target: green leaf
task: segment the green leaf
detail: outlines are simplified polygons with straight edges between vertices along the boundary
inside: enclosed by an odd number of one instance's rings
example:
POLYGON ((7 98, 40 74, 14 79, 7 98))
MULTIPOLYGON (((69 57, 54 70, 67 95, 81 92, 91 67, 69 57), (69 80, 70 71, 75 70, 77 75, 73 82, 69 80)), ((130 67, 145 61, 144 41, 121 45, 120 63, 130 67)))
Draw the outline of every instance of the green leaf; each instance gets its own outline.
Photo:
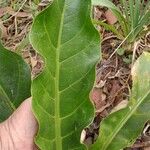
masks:
POLYGON ((3 121, 8 118, 13 111, 20 105, 22 101, 29 97, 30 97, 30 89, 31 83, 30 70, 28 66, 19 55, 18 55, 13 52, 9 51, 2 46, 0 42, 0 122, 3 121))
MULTIPOLYGON (((123 34, 121 35, 125 38, 128 37, 127 40, 131 43, 135 41, 135 40, 142 31, 144 27, 149 25, 150 23, 150 9, 149 11, 150 2, 144 2, 146 1, 141 2, 140 0, 130 0, 128 1, 124 0, 120 0, 120 1, 122 8, 120 9, 113 4, 114 3, 109 0, 92 0, 92 4, 94 5, 98 5, 106 7, 110 9, 117 18, 121 28, 120 34, 123 34)), ((112 31, 113 32, 115 31, 117 36, 119 39, 120 37, 120 36, 112 27, 110 31, 112 31)), ((108 28, 109 27, 103 24, 103 25, 107 30, 108 28)))
POLYGON ((117 18, 121 26, 123 31, 124 31, 124 36, 127 36, 128 34, 128 23, 127 23, 125 18, 124 17, 122 13, 119 9, 119 8, 114 5, 110 0, 104 0, 106 1, 102 0, 92 0, 92 5, 98 5, 106 7, 110 9, 111 9, 111 10, 113 13, 117 18))
MULTIPOLYGON (((137 27, 134 32, 134 34, 131 40, 131 41, 135 41, 135 39, 143 30, 143 28, 149 25, 150 25, 150 11, 148 11, 144 14, 146 15, 142 15, 144 16, 140 18, 142 19, 139 21, 139 25, 137 27)), ((150 2, 149 5, 150 7, 150 2)))
POLYGON ((99 5, 107 7, 111 9, 113 9, 117 11, 121 11, 117 8, 119 7, 117 7, 109 0, 104 0, 106 1, 102 0, 92 0, 92 5, 99 5))
POLYGON ((94 114, 94 110, 89 98, 89 93, 93 85, 95 77, 95 66, 100 54, 99 41, 99 34, 91 23, 90 12, 91 9, 90 0, 54 0, 51 6, 50 6, 36 17, 30 35, 30 40, 33 46, 43 57, 45 61, 45 67, 43 72, 34 80, 32 85, 33 105, 33 109, 39 123, 39 131, 36 140, 37 145, 43 150, 69 150, 73 149, 80 150, 85 149, 84 145, 80 144, 80 135, 83 128, 91 122, 94 114))
POLYGON ((119 39, 123 39, 124 37, 119 33, 121 32, 117 30, 114 26, 115 25, 111 25, 106 23, 102 21, 93 19, 92 21, 93 23, 94 24, 103 26, 106 30, 110 31, 117 35, 117 36, 119 39))
POLYGON ((140 0, 136 0, 135 2, 132 0, 129 1, 130 11, 129 10, 131 18, 128 22, 131 22, 131 29, 129 30, 134 30, 132 34, 129 36, 129 40, 130 42, 134 42, 137 37, 140 38, 138 37, 143 30, 143 28, 149 25, 150 23, 150 12, 149 8, 150 6, 150 2, 141 2, 140 0))
POLYGON ((125 49, 124 48, 120 48, 117 50, 117 54, 121 56, 124 55, 125 51, 125 49))
POLYGON ((119 150, 129 146, 134 143, 135 139, 139 136, 143 128, 146 121, 150 119, 150 66, 150 55, 149 53, 145 53, 140 56, 140 57, 135 64, 132 70, 132 76, 133 82, 132 95, 129 104, 126 108, 119 111, 110 115, 110 116, 103 120, 102 125, 101 123, 100 135, 97 141, 90 149, 91 150, 119 150))

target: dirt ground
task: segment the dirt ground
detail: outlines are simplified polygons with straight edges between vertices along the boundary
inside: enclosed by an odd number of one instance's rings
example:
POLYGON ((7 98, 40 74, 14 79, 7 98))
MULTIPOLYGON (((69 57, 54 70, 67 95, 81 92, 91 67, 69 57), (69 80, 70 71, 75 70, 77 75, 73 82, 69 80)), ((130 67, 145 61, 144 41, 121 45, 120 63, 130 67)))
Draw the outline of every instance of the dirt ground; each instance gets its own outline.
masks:
MULTIPOLYGON (((96 116, 93 123, 90 127, 85 130, 87 131, 86 142, 89 144, 93 143, 97 136, 98 135, 99 125, 102 119, 106 117, 110 112, 118 110, 125 107, 128 103, 129 99, 130 90, 132 86, 131 73, 131 60, 132 52, 130 52, 120 55, 117 53, 113 54, 114 51, 118 46, 121 42, 113 33, 107 31, 103 28, 99 26, 95 26, 101 34, 102 40, 102 60, 97 64, 96 69, 96 83, 91 91, 90 96, 94 103, 96 108, 96 116)), ((32 1, 30 0, 13 0, 2 0, 0 3, 0 20, 1 36, 2 42, 6 48, 16 52, 16 53, 21 54, 26 61, 30 66, 32 70, 32 76, 33 78, 41 72, 43 67, 43 62, 41 58, 35 51, 32 47, 29 42, 28 34, 31 27, 32 22, 37 13, 49 5, 50 1, 46 0, 41 1, 37 0, 32 1)), ((150 129, 144 130, 143 131, 135 143, 131 148, 126 148, 126 150, 150 150, 150 133, 150 129)), ((99 20, 103 19, 108 23, 113 25, 118 21, 111 12, 105 8, 97 7, 93 7, 93 15, 95 19, 99 20)), ((118 4, 117 0, 114 3, 118 4)), ((145 129, 147 126, 145 124, 145 129)))

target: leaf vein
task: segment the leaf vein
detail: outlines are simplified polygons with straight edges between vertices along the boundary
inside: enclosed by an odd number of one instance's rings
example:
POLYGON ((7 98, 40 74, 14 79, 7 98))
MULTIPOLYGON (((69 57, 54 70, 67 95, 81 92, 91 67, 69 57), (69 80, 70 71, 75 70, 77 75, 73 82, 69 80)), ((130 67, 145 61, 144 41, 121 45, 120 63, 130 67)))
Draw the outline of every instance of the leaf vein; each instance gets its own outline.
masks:
POLYGON ((54 119, 56 117, 52 115, 47 111, 46 110, 44 107, 37 102, 38 106, 49 116, 54 119))
POLYGON ((71 41, 75 38, 79 36, 82 31, 83 31, 88 19, 88 10, 86 13, 85 21, 82 26, 80 30, 69 40, 63 43, 61 46, 63 46, 71 41))
POLYGON ((63 136, 62 135, 62 140, 68 137, 74 133, 76 132, 76 130, 72 130, 74 131, 70 132, 67 134, 63 136))
POLYGON ((39 84, 40 83, 44 90, 48 95, 51 100, 56 101, 54 100, 56 99, 52 98, 47 89, 40 80, 39 84))
POLYGON ((148 95, 150 93, 150 89, 145 95, 143 98, 140 98, 142 99, 138 101, 136 105, 132 108, 131 107, 131 111, 128 112, 123 118, 120 122, 115 128, 114 132, 112 132, 112 135, 111 133, 109 137, 111 138, 108 138, 108 139, 104 144, 102 148, 102 150, 106 150, 107 149, 109 145, 120 130, 124 125, 126 122, 131 116, 143 101, 148 95))
POLYGON ((75 81, 71 84, 62 90, 59 91, 59 93, 61 93, 65 91, 73 86, 77 83, 79 82, 86 77, 86 75, 93 69, 93 65, 86 73, 77 80, 75 81))
POLYGON ((80 105, 68 115, 65 116, 61 118, 63 120, 71 116, 84 104, 87 100, 86 98, 82 103, 78 104, 80 105))
POLYGON ((71 56, 61 61, 60 60, 60 64, 61 64, 68 60, 69 59, 73 58, 74 57, 79 54, 85 50, 87 49, 85 48, 91 47, 89 46, 93 45, 94 40, 93 42, 94 37, 91 42, 84 48, 78 52, 71 56))
MULTIPOLYGON (((57 49, 56 48, 53 44, 49 35, 46 24, 45 25, 46 20, 45 13, 44 15, 44 19, 43 23, 45 32, 47 36, 50 43, 53 47, 53 48, 57 49)), ((51 49, 50 45, 49 46, 51 49)))

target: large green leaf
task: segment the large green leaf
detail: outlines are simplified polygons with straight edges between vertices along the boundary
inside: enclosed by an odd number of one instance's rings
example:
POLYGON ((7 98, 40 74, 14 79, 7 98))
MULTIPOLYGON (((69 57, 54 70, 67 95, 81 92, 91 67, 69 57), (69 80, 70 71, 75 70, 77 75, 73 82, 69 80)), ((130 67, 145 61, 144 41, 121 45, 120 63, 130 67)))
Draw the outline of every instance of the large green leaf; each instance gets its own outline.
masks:
POLYGON ((30 87, 31 83, 30 74, 30 70, 28 66, 19 55, 18 55, 13 52, 9 51, 2 46, 0 42, 0 122, 3 121, 7 118, 8 118, 11 113, 19 106, 21 102, 30 96, 30 87))
POLYGON ((80 144, 80 136, 82 129, 90 123, 93 117, 94 111, 93 107, 89 99, 89 93, 93 84, 95 76, 95 65, 99 58, 99 35, 91 23, 90 12, 91 9, 90 0, 54 0, 51 6, 50 6, 36 17, 30 35, 30 39, 33 46, 43 57, 45 61, 45 67, 43 72, 34 80, 32 85, 33 105, 33 109, 39 123, 39 131, 36 140, 37 145, 43 150, 69 150, 74 149, 78 150, 84 149, 84 146, 80 144))
POLYGON ((129 146, 133 143, 140 133, 141 132, 145 122, 150 119, 150 66, 150 54, 148 53, 144 53, 137 61, 134 66, 132 70, 132 77, 133 81, 132 96, 129 103, 128 107, 124 109, 112 114, 102 122, 100 131, 100 135, 97 141, 90 149, 91 150, 119 150, 125 147, 129 146))

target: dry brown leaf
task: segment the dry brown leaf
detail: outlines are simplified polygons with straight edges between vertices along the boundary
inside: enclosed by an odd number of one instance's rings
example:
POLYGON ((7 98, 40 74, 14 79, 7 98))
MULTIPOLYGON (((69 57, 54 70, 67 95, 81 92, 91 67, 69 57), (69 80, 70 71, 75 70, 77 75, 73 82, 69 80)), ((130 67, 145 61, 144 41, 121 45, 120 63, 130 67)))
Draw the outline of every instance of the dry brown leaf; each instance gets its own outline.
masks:
POLYGON ((37 60, 35 58, 31 57, 31 63, 33 69, 37 64, 37 60))
POLYGON ((117 112, 118 111, 126 107, 127 107, 128 103, 128 100, 122 100, 117 106, 112 109, 111 113, 117 112))
POLYGON ((31 17, 32 15, 26 12, 18 12, 16 15, 16 17, 19 17, 23 18, 27 17, 31 17))
POLYGON ((40 7, 44 7, 50 4, 51 2, 51 0, 43 0, 38 4, 40 7))
POLYGON ((112 25, 116 23, 117 22, 117 18, 115 17, 111 10, 107 10, 105 13, 105 16, 108 23, 112 25))
POLYGON ((14 10, 10 7, 3 7, 5 8, 0 8, 0 17, 1 17, 5 14, 7 13, 11 15, 15 13, 15 11, 12 11, 14 10))
POLYGON ((9 7, 3 7, 5 8, 0 8, 0 17, 1 17, 5 14, 7 13, 7 8, 9 7))
POLYGON ((103 13, 104 12, 100 11, 97 7, 94 7, 94 18, 96 19, 100 19, 103 13))
POLYGON ((4 12, 3 8, 0 8, 0 17, 2 17, 3 16, 4 12))
POLYGON ((95 105, 97 111, 98 110, 102 108, 102 107, 106 105, 106 100, 105 102, 106 98, 106 93, 105 95, 102 91, 102 89, 96 88, 94 88, 91 93, 91 98, 95 105))
MULTIPOLYGON (((2 38, 4 38, 8 37, 7 30, 7 29, 4 25, 0 23, 1 35, 2 38)), ((1 23, 1 19, 0 21, 1 23)))
POLYGON ((19 12, 16 13, 17 12, 15 11, 10 7, 7 7, 6 9, 8 14, 13 15, 15 14, 15 12, 16 14, 15 17, 19 17, 24 18, 25 17, 32 16, 32 15, 26 12, 19 12))
POLYGON ((95 86, 96 88, 100 88, 104 87, 104 86, 106 82, 106 79, 105 81, 101 80, 100 79, 99 84, 98 82, 95 86))

